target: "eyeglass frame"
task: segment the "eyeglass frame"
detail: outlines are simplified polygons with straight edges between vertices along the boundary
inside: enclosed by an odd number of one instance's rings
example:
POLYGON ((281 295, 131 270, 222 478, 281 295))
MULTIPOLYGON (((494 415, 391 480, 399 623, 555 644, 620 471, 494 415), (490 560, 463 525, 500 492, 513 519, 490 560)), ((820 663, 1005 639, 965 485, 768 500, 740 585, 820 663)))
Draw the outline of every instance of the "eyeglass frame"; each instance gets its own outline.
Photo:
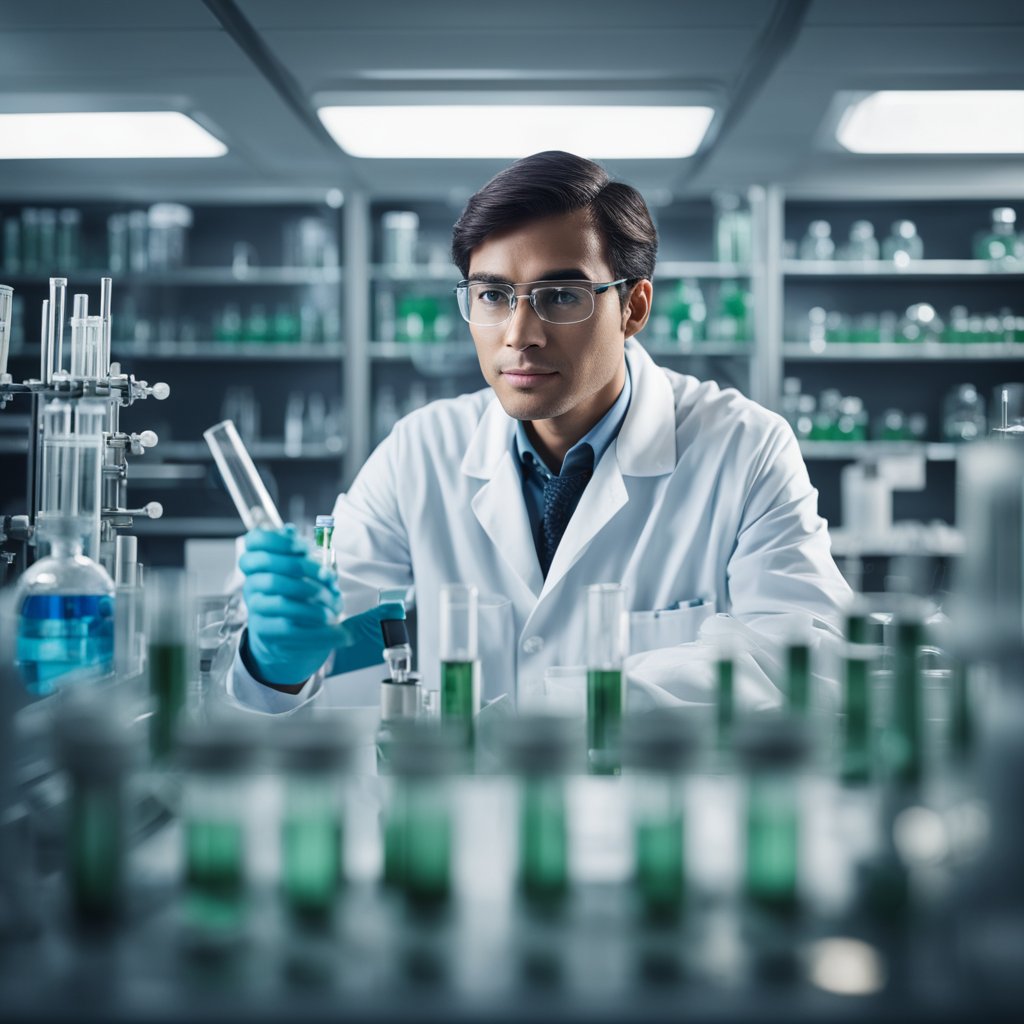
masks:
POLYGON ((504 320, 494 323, 480 323, 469 320, 463 313, 459 303, 460 314, 466 323, 479 327, 497 327, 507 325, 514 315, 520 298, 526 297, 535 314, 542 322, 558 326, 574 326, 587 321, 592 317, 596 309, 596 301, 587 316, 580 320, 565 322, 550 321, 541 315, 537 308, 534 292, 540 287, 554 288, 560 286, 587 286, 593 295, 603 294, 609 289, 618 285, 643 279, 628 277, 605 283, 595 283, 584 278, 573 280, 543 280, 516 284, 465 279, 459 282, 453 290, 457 297, 460 290, 467 290, 473 283, 500 289, 511 289, 509 296, 509 314, 504 320), (517 294, 515 288, 530 286, 530 290, 524 294, 517 294))

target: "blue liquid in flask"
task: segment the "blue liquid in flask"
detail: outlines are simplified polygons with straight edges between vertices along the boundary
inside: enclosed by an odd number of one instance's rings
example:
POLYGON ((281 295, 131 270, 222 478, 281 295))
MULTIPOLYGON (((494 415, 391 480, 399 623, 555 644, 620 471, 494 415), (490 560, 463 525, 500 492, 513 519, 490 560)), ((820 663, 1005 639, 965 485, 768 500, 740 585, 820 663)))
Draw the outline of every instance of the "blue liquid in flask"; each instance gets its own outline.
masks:
POLYGON ((64 684, 99 678, 112 672, 114 648, 114 599, 109 595, 36 594, 27 596, 21 607, 17 645, 17 661, 28 692, 38 696, 49 696, 64 684))

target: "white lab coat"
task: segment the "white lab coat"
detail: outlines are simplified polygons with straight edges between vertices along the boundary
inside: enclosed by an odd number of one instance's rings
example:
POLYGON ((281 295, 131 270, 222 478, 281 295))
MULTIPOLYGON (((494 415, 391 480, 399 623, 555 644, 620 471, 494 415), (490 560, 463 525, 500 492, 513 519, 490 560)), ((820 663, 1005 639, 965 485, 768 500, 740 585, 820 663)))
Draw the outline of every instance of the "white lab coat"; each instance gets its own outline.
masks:
MULTIPOLYGON (((350 490, 336 501, 334 543, 346 607, 353 614, 377 602, 377 589, 414 585, 418 627, 418 666, 427 687, 438 687, 439 590, 447 582, 475 583, 483 596, 479 632, 485 701, 508 691, 522 704, 543 699, 547 668, 586 664, 584 588, 593 583, 620 582, 627 586, 634 652, 657 650, 657 664, 645 680, 644 654, 630 660, 643 688, 667 693, 666 703, 693 699, 693 687, 708 686, 708 666, 687 679, 683 663, 708 661, 689 652, 703 624, 721 633, 723 621, 733 621, 753 660, 753 681, 739 687, 750 705, 766 706, 779 702, 769 663, 755 649, 797 628, 815 637, 816 646, 835 644, 848 587, 832 561, 828 533, 794 435, 785 420, 734 391, 659 367, 634 340, 625 345, 633 396, 619 434, 598 462, 544 579, 531 535, 514 443, 515 425, 490 389, 430 404, 402 419, 367 461, 350 490), (670 665, 680 664, 680 692, 674 696, 665 674, 666 654, 670 665)), ((265 711, 290 711, 326 689, 331 703, 373 704, 381 671, 312 679, 299 697, 278 694, 254 682, 237 659, 230 688, 241 702, 265 711)))

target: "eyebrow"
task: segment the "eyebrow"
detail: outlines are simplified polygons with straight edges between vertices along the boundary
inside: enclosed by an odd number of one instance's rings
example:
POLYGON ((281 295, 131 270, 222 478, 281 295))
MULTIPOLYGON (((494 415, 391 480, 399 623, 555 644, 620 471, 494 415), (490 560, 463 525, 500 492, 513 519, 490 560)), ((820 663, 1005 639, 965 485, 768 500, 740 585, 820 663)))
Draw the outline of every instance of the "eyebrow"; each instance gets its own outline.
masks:
MULTIPOLYGON (((590 281, 589 275, 579 268, 564 268, 546 272, 534 281, 558 281, 569 280, 590 281)), ((476 282, 498 284, 514 284, 506 277, 488 273, 470 273, 468 280, 476 282)))

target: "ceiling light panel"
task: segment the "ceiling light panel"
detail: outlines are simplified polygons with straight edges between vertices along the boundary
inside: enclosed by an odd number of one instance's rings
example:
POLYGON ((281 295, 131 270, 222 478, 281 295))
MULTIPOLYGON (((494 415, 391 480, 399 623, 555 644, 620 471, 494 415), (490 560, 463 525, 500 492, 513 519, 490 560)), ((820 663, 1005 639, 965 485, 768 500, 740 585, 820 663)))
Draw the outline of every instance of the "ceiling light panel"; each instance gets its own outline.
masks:
POLYGON ((5 113, 0 115, 0 159, 18 160, 63 159, 194 158, 218 157, 227 153, 227 147, 194 120, 183 113, 172 111, 132 112, 5 113))
POLYGON ((319 109, 320 118, 338 145, 352 156, 366 158, 420 158, 515 159, 544 150, 560 149, 597 159, 677 159, 692 156, 702 141, 715 111, 705 106, 400 105, 396 106, 324 106, 319 109))

